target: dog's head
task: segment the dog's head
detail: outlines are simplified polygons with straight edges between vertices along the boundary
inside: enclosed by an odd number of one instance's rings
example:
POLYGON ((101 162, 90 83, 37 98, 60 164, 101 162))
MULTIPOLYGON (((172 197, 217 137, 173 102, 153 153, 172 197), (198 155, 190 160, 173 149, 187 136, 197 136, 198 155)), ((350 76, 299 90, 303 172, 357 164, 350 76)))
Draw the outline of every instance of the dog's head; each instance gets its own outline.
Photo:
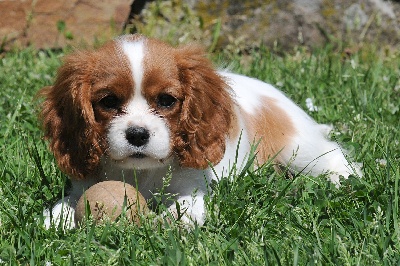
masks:
POLYGON ((182 167, 205 168, 210 163, 217 164, 221 159, 225 150, 225 140, 232 121, 232 102, 229 89, 225 82, 214 69, 201 48, 192 45, 173 47, 159 41, 138 35, 127 35, 114 40, 93 51, 78 51, 65 57, 63 65, 59 68, 55 85, 43 88, 39 94, 45 98, 40 111, 46 138, 50 140, 50 147, 61 169, 73 178, 83 178, 97 170, 102 156, 124 168, 146 169, 163 166, 172 160, 177 160, 182 167))

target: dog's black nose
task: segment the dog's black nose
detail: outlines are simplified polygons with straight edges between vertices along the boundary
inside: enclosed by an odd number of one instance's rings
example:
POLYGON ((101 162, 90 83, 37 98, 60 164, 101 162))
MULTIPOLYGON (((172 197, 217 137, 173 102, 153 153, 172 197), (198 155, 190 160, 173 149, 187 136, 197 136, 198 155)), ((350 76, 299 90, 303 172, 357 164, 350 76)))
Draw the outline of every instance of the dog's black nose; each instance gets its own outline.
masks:
POLYGON ((138 147, 142 146, 148 143, 149 139, 150 139, 150 135, 149 131, 145 128, 141 127, 131 127, 126 130, 126 138, 130 144, 131 144, 138 147))

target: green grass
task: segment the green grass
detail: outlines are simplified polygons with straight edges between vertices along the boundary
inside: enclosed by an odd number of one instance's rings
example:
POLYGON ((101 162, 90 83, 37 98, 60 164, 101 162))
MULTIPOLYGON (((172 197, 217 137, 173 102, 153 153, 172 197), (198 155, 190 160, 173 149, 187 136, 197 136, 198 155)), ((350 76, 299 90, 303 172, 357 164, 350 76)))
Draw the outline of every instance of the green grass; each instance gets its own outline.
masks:
POLYGON ((43 265, 47 262, 57 265, 161 265, 328 265, 396 265, 400 260, 399 195, 400 118, 400 55, 382 55, 377 52, 363 50, 349 58, 328 48, 311 53, 300 50, 295 53, 278 56, 262 49, 246 55, 218 54, 213 58, 220 64, 227 64, 231 69, 269 82, 279 87, 305 109, 305 98, 312 98, 319 108, 318 112, 309 112, 318 122, 334 124, 332 137, 351 150, 353 156, 365 166, 363 179, 349 178, 338 190, 323 177, 314 178, 300 175, 293 181, 275 173, 269 163, 256 171, 250 169, 212 185, 212 197, 207 198, 208 217, 205 225, 188 231, 176 223, 154 226, 152 219, 144 219, 141 228, 123 222, 95 226, 89 222, 83 228, 65 231, 55 228, 44 230, 42 213, 43 209, 61 197, 68 180, 58 169, 43 140, 36 116, 39 103, 33 99, 40 87, 51 84, 62 53, 41 52, 26 50, 5 54, 0 60, 0 224, 0 265, 43 265))

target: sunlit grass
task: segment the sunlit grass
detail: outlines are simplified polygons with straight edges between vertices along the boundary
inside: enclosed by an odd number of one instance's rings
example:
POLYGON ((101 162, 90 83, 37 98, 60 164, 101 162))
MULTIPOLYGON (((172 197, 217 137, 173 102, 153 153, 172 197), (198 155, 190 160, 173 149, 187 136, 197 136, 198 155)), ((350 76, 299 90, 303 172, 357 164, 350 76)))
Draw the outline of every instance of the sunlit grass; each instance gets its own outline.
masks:
POLYGON ((212 184, 207 202, 208 215, 205 225, 188 231, 177 223, 155 224, 153 220, 144 218, 140 228, 123 221, 96 226, 88 222, 83 228, 65 231, 54 228, 44 230, 42 210, 61 197, 69 182, 58 169, 42 138, 42 134, 36 117, 39 101, 34 100, 35 93, 42 87, 52 83, 61 53, 39 52, 29 50, 5 54, 0 60, 0 140, 0 265, 34 264, 73 265, 89 264, 94 265, 158 265, 162 264, 183 265, 258 265, 269 264, 276 265, 335 264, 360 265, 395 264, 400 260, 399 201, 399 157, 400 153, 399 136, 400 61, 398 55, 382 55, 364 50, 349 57, 327 48, 311 53, 303 50, 278 56, 263 48, 245 55, 219 54, 213 57, 218 65, 227 66, 234 71, 259 78, 273 84, 281 89, 307 111, 306 99, 310 97, 319 111, 308 111, 318 122, 332 124, 334 129, 331 137, 350 150, 353 157, 364 165, 362 179, 350 178, 338 189, 323 177, 314 178, 302 175, 290 180, 274 172, 270 163, 255 171, 250 169, 223 179, 217 184, 212 184))

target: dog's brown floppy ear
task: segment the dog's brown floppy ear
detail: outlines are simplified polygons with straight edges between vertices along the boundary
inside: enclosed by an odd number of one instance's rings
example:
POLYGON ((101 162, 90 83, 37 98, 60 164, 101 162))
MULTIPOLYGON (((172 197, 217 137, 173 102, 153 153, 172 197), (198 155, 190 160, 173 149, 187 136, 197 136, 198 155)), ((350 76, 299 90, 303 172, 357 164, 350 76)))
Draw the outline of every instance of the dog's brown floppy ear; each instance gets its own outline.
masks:
POLYGON ((179 158, 181 166, 202 169, 208 167, 209 163, 216 164, 221 160, 225 152, 225 141, 231 124, 233 104, 228 86, 220 75, 216 72, 211 63, 204 55, 203 49, 193 46, 186 46, 181 48, 177 48, 176 58, 178 65, 181 83, 183 84, 184 96, 179 124, 179 129, 175 139, 175 151, 179 158))
POLYGON ((45 138, 49 140, 50 149, 54 154, 60 169, 73 178, 82 179, 97 169, 101 157, 104 151, 104 138, 95 122, 94 114, 90 100, 90 82, 85 74, 85 53, 82 52, 71 55, 66 58, 63 66, 59 69, 56 81, 54 86, 45 87, 37 94, 45 99, 41 107, 40 117, 44 130, 45 138))

